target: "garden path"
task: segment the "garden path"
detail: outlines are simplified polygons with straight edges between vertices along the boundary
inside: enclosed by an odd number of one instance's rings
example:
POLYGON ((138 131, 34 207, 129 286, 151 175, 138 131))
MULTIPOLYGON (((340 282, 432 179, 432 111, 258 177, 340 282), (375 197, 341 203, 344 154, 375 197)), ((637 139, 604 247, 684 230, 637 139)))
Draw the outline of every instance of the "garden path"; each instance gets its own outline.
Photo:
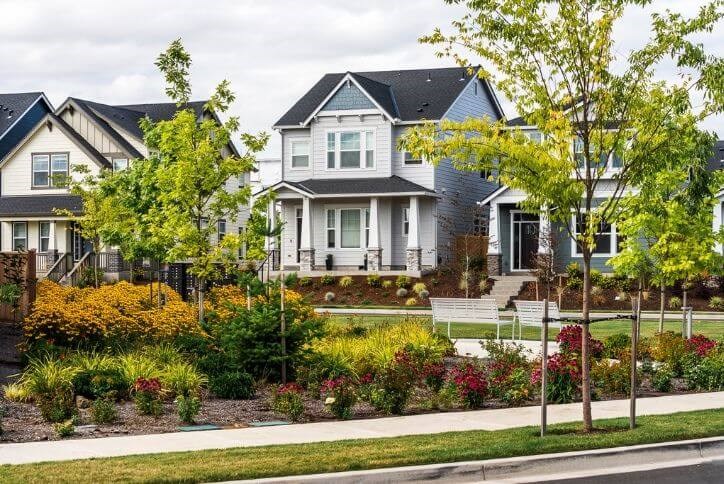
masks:
MULTIPOLYGON (((540 410, 538 406, 443 413, 360 420, 321 422, 283 426, 159 434, 151 435, 4 444, 0 444, 0 464, 15 464, 156 453, 242 447, 252 447, 277 444, 298 444, 316 442, 432 434, 453 431, 482 430, 497 430, 539 424, 540 410)), ((638 399, 637 415, 658 415, 686 411, 724 408, 724 392, 673 395, 638 399)), ((629 400, 613 400, 592 402, 594 419, 625 417, 629 414, 629 400)), ((548 406, 548 419, 549 424, 580 421, 581 408, 579 403, 548 406)))

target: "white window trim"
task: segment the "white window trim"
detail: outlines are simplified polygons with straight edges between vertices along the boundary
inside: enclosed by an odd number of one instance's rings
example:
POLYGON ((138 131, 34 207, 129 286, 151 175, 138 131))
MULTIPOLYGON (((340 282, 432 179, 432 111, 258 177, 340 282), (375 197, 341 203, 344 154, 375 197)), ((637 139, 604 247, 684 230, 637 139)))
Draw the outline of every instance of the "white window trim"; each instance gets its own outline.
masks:
POLYGON ((50 227, 51 221, 44 220, 42 221, 38 221, 38 253, 48 253, 50 245, 51 233, 50 227), (42 231, 41 226, 44 224, 48 224, 48 236, 43 238, 42 231), (48 250, 42 251, 42 242, 44 238, 48 240, 48 250))
MULTIPOLYGON (((622 170, 623 166, 617 167, 613 166, 614 157, 615 153, 610 153, 607 158, 605 167, 604 174, 613 174, 618 173, 622 170)), ((576 164, 575 171, 579 172, 583 170, 583 166, 578 166, 575 156, 576 156, 575 146, 578 136, 575 136, 571 144, 571 151, 573 159, 576 164)), ((590 168, 591 171, 595 171, 597 168, 595 165, 590 168)), ((580 153, 583 154, 583 151, 580 153)))
POLYGON ((294 171, 306 171, 310 170, 313 162, 312 158, 313 150, 313 145, 311 137, 307 136, 293 136, 287 137, 288 157, 288 166, 289 170, 294 171), (307 166, 297 167, 293 167, 293 144, 300 142, 308 142, 308 161, 307 166))
POLYGON ((129 160, 128 158, 120 157, 113 157, 111 160, 112 167, 112 171, 115 173, 122 171, 127 170, 129 166, 129 160), (124 168, 120 170, 116 170, 116 162, 121 162, 119 161, 123 161, 125 162, 125 166, 124 168))
POLYGON ((16 222, 12 222, 11 227, 12 232, 11 233, 11 251, 15 251, 16 243, 15 245, 16 240, 24 240, 24 246, 23 250, 27 252, 29 248, 28 245, 28 221, 18 221, 16 222), (16 237, 15 232, 15 225, 23 225, 25 228, 25 233, 24 237, 16 237))
MULTIPOLYGON (((618 240, 616 226, 615 224, 610 224, 611 230, 611 234, 609 252, 607 253, 594 253, 590 256, 593 258, 609 258, 614 256, 619 252, 617 251, 618 245, 618 240)), ((577 225, 576 215, 572 213, 571 220, 572 228, 571 232, 575 235, 571 240, 571 258, 575 258, 579 259, 584 258, 582 254, 577 253, 577 233, 576 229, 577 225)))
POLYGON ((409 166, 413 167, 425 165, 425 161, 424 157, 415 158, 410 161, 415 161, 412 163, 408 163, 406 157, 406 155, 411 152, 409 152, 404 150, 400 152, 402 156, 402 164, 404 167, 409 166))
POLYGON ((402 223, 402 228, 401 232, 403 237, 407 237, 409 234, 409 207, 402 207, 402 217, 401 215, 402 223))
POLYGON ((308 170, 310 167, 312 155, 311 157, 312 152, 311 147, 311 138, 292 138, 289 145, 290 151, 290 155, 289 159, 290 163, 290 170, 308 170), (294 146, 300 144, 307 144, 307 161, 306 165, 300 166, 294 166, 293 162, 294 154, 294 146))
POLYGON ((324 170, 328 172, 353 172, 376 171, 378 160, 377 131, 376 127, 358 126, 349 126, 349 127, 329 129, 325 130, 324 137, 325 148, 324 153, 324 170), (341 167, 341 133, 360 133, 360 168, 345 168, 341 167), (329 168, 327 161, 328 148, 327 143, 328 137, 328 133, 334 133, 335 137, 335 164, 334 168, 329 168), (371 131, 373 139, 373 167, 366 167, 366 133, 371 131))
POLYGON ((221 243, 227 234, 227 223, 225 219, 219 219, 217 222, 217 243, 221 243), (222 232, 221 227, 223 223, 224 229, 222 232))
POLYGON ((361 207, 357 205, 348 205, 330 206, 324 206, 325 220, 325 229, 324 250, 329 252, 334 251, 338 251, 351 252, 365 250, 367 249, 367 235, 369 228, 367 221, 366 213, 369 212, 369 207, 361 207), (341 242, 341 210, 359 210, 360 214, 360 247, 342 247, 341 242), (334 234, 335 248, 327 247, 328 235, 328 230, 334 230, 334 234), (327 212, 332 211, 335 213, 335 228, 330 228, 328 224, 328 219, 327 212))
POLYGON ((70 152, 35 152, 31 154, 31 188, 36 189, 51 189, 66 188, 64 187, 55 185, 53 179, 54 176, 62 174, 66 177, 70 176, 70 152), (64 156, 67 164, 66 169, 63 174, 62 172, 53 170, 53 156, 64 156), (36 157, 42 157, 47 157, 47 170, 35 170, 34 163, 36 157), (48 183, 45 185, 35 185, 35 173, 47 173, 48 179, 48 183))
POLYGON ((325 208, 325 233, 324 246, 326 250, 335 250, 338 248, 337 237, 337 214, 334 208, 325 208), (333 237, 334 247, 329 247, 329 233, 331 230, 333 233, 333 237), (330 226, 329 221, 329 214, 330 210, 334 215, 333 225, 330 226))

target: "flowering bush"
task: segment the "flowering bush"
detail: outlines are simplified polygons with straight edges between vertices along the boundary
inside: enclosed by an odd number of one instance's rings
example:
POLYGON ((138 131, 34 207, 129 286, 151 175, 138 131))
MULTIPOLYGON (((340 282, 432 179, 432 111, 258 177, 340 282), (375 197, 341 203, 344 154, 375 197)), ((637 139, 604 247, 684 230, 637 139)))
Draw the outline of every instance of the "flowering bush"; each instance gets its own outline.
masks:
POLYGON ((162 387, 159 378, 148 378, 139 377, 135 382, 133 387, 134 395, 134 402, 139 413, 146 415, 152 415, 156 416, 161 414, 162 410, 162 387))
POLYGON ((373 376, 368 392, 370 403, 378 410, 393 414, 401 414, 406 406, 417 378, 417 369, 416 362, 409 350, 403 350, 397 352, 392 361, 373 376))
POLYGON ((326 396, 325 405, 329 406, 330 410, 334 416, 340 419, 348 419, 352 417, 352 408, 357 400, 356 386, 354 382, 351 378, 344 376, 327 380, 322 385, 322 394, 326 396))
POLYGON ((526 349, 520 344, 499 342, 491 338, 481 343, 489 357, 488 368, 488 378, 490 393, 494 396, 502 399, 512 404, 519 404, 529 397, 532 392, 529 376, 531 365, 526 356, 526 349))
POLYGON ((464 406, 468 408, 479 408, 483 406, 484 400, 488 393, 488 385, 487 376, 484 368, 478 364, 467 362, 452 369, 449 378, 450 384, 454 386, 459 397, 464 406))
POLYGON ((682 376, 685 366, 689 366, 687 360, 693 357, 697 358, 689 348, 686 340, 679 334, 669 331, 661 333, 658 333, 653 339, 650 352, 653 359, 660 362, 667 364, 676 376, 682 376))
POLYGON ((715 348, 717 344, 715 340, 710 339, 705 336, 700 334, 696 334, 686 341, 686 345, 689 350, 694 352, 700 357, 704 357, 708 356, 711 351, 715 348))
POLYGON ((194 308, 182 301, 179 295, 167 287, 163 288, 167 303, 159 310, 155 297, 150 299, 148 287, 138 286, 125 282, 93 288, 82 289, 60 285, 46 279, 38 283, 37 297, 30 315, 24 319, 23 327, 26 337, 32 341, 43 340, 63 346, 76 346, 81 343, 106 343, 147 338, 168 339, 184 334, 194 334, 200 332, 194 308))
POLYGON ((234 307, 246 307, 247 301, 245 290, 235 285, 224 285, 222 286, 214 286, 208 292, 204 304, 206 313, 215 312, 218 318, 224 320, 228 319, 234 315, 234 307))
POLYGON ((301 386, 295 383, 288 383, 277 388, 272 397, 272 401, 271 405, 273 410, 286 416, 293 421, 298 421, 302 416, 304 412, 304 406, 302 396, 303 390, 301 386))
POLYGON ((592 362, 591 369, 591 377, 594 387, 601 390, 606 394, 623 395, 628 394, 630 389, 630 374, 631 372, 630 359, 623 359, 618 362, 605 359, 603 360, 596 360, 592 362))
POLYGON ((427 387, 436 392, 440 390, 445 382, 446 370, 445 366, 443 362, 430 362, 425 364, 424 365, 421 374, 423 380, 427 387))
POLYGON ((688 371, 686 375, 689 382, 690 387, 700 390, 711 391, 721 391, 724 387, 724 352, 711 352, 709 355, 702 359, 700 363, 688 371))
MULTIPOLYGON (((575 353, 580 355, 582 350, 582 325, 567 325, 569 326, 564 326, 556 337, 556 340, 559 344, 562 352, 575 353)), ((589 332, 589 343, 590 353, 592 357, 597 357, 601 355, 604 347, 601 341, 591 337, 589 332)))
MULTIPOLYGON (((567 403, 575 400, 578 394, 578 386, 581 380, 581 369, 579 360, 573 355, 562 353, 556 353, 548 358, 548 362, 547 399, 552 402, 559 403, 567 403)), ((540 385, 542 370, 540 365, 533 370, 531 377, 531 385, 540 385)))

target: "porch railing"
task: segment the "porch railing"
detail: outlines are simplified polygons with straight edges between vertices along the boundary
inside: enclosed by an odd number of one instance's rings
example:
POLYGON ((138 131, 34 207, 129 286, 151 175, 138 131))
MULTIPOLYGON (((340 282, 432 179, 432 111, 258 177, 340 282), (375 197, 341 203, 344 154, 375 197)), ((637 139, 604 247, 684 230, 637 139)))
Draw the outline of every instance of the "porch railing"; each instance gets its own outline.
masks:
POLYGON ((73 267, 68 273, 63 280, 66 283, 72 286, 77 286, 86 268, 92 267, 93 256, 93 252, 87 252, 73 267))
POLYGON ((59 258, 63 257, 63 254, 56 251, 49 251, 51 252, 39 253, 41 252, 36 253, 36 273, 46 273, 52 268, 59 258))
POLYGON ((72 253, 59 253, 57 259, 50 268, 48 268, 44 277, 55 282, 60 282, 73 267, 72 253))

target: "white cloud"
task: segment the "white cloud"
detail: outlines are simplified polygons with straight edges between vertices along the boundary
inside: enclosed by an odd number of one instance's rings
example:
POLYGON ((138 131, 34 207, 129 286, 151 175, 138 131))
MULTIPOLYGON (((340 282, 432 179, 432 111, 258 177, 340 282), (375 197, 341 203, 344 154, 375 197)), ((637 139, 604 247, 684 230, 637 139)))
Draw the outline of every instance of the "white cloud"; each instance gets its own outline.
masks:
MULTIPOLYGON (((4 60, 2 92, 44 90, 56 106, 69 95, 111 103, 155 102, 165 100, 162 82, 152 62, 171 40, 181 37, 193 57, 192 79, 195 98, 206 98, 220 79, 229 79, 238 96, 232 114, 239 116, 244 129, 252 132, 267 130, 305 92, 326 72, 444 66, 450 65, 450 60, 435 58, 434 48, 417 42, 418 37, 439 26, 445 29, 464 12, 461 7, 447 5, 441 0, 369 0, 363 4, 346 0, 320 0, 305 2, 290 0, 257 1, 245 0, 125 0, 121 1, 75 0, 0 0, 0 18, 4 19, 0 33, 0 59, 4 60)), ((650 9, 628 16, 616 31, 617 46, 622 55, 646 40, 648 32, 638 26, 648 24, 650 9)), ((702 0, 658 0, 653 8, 660 10, 667 7, 692 10, 702 0)), ((701 40, 713 51, 724 52, 724 35, 720 30, 701 40)), ((707 120, 707 129, 720 129, 723 118, 707 120)), ((672 78, 677 72, 671 65, 661 70, 661 76, 672 78)), ((279 148, 276 136, 267 150, 268 155, 278 154, 279 148)), ((510 104, 504 102, 505 110, 512 115, 510 104)))

